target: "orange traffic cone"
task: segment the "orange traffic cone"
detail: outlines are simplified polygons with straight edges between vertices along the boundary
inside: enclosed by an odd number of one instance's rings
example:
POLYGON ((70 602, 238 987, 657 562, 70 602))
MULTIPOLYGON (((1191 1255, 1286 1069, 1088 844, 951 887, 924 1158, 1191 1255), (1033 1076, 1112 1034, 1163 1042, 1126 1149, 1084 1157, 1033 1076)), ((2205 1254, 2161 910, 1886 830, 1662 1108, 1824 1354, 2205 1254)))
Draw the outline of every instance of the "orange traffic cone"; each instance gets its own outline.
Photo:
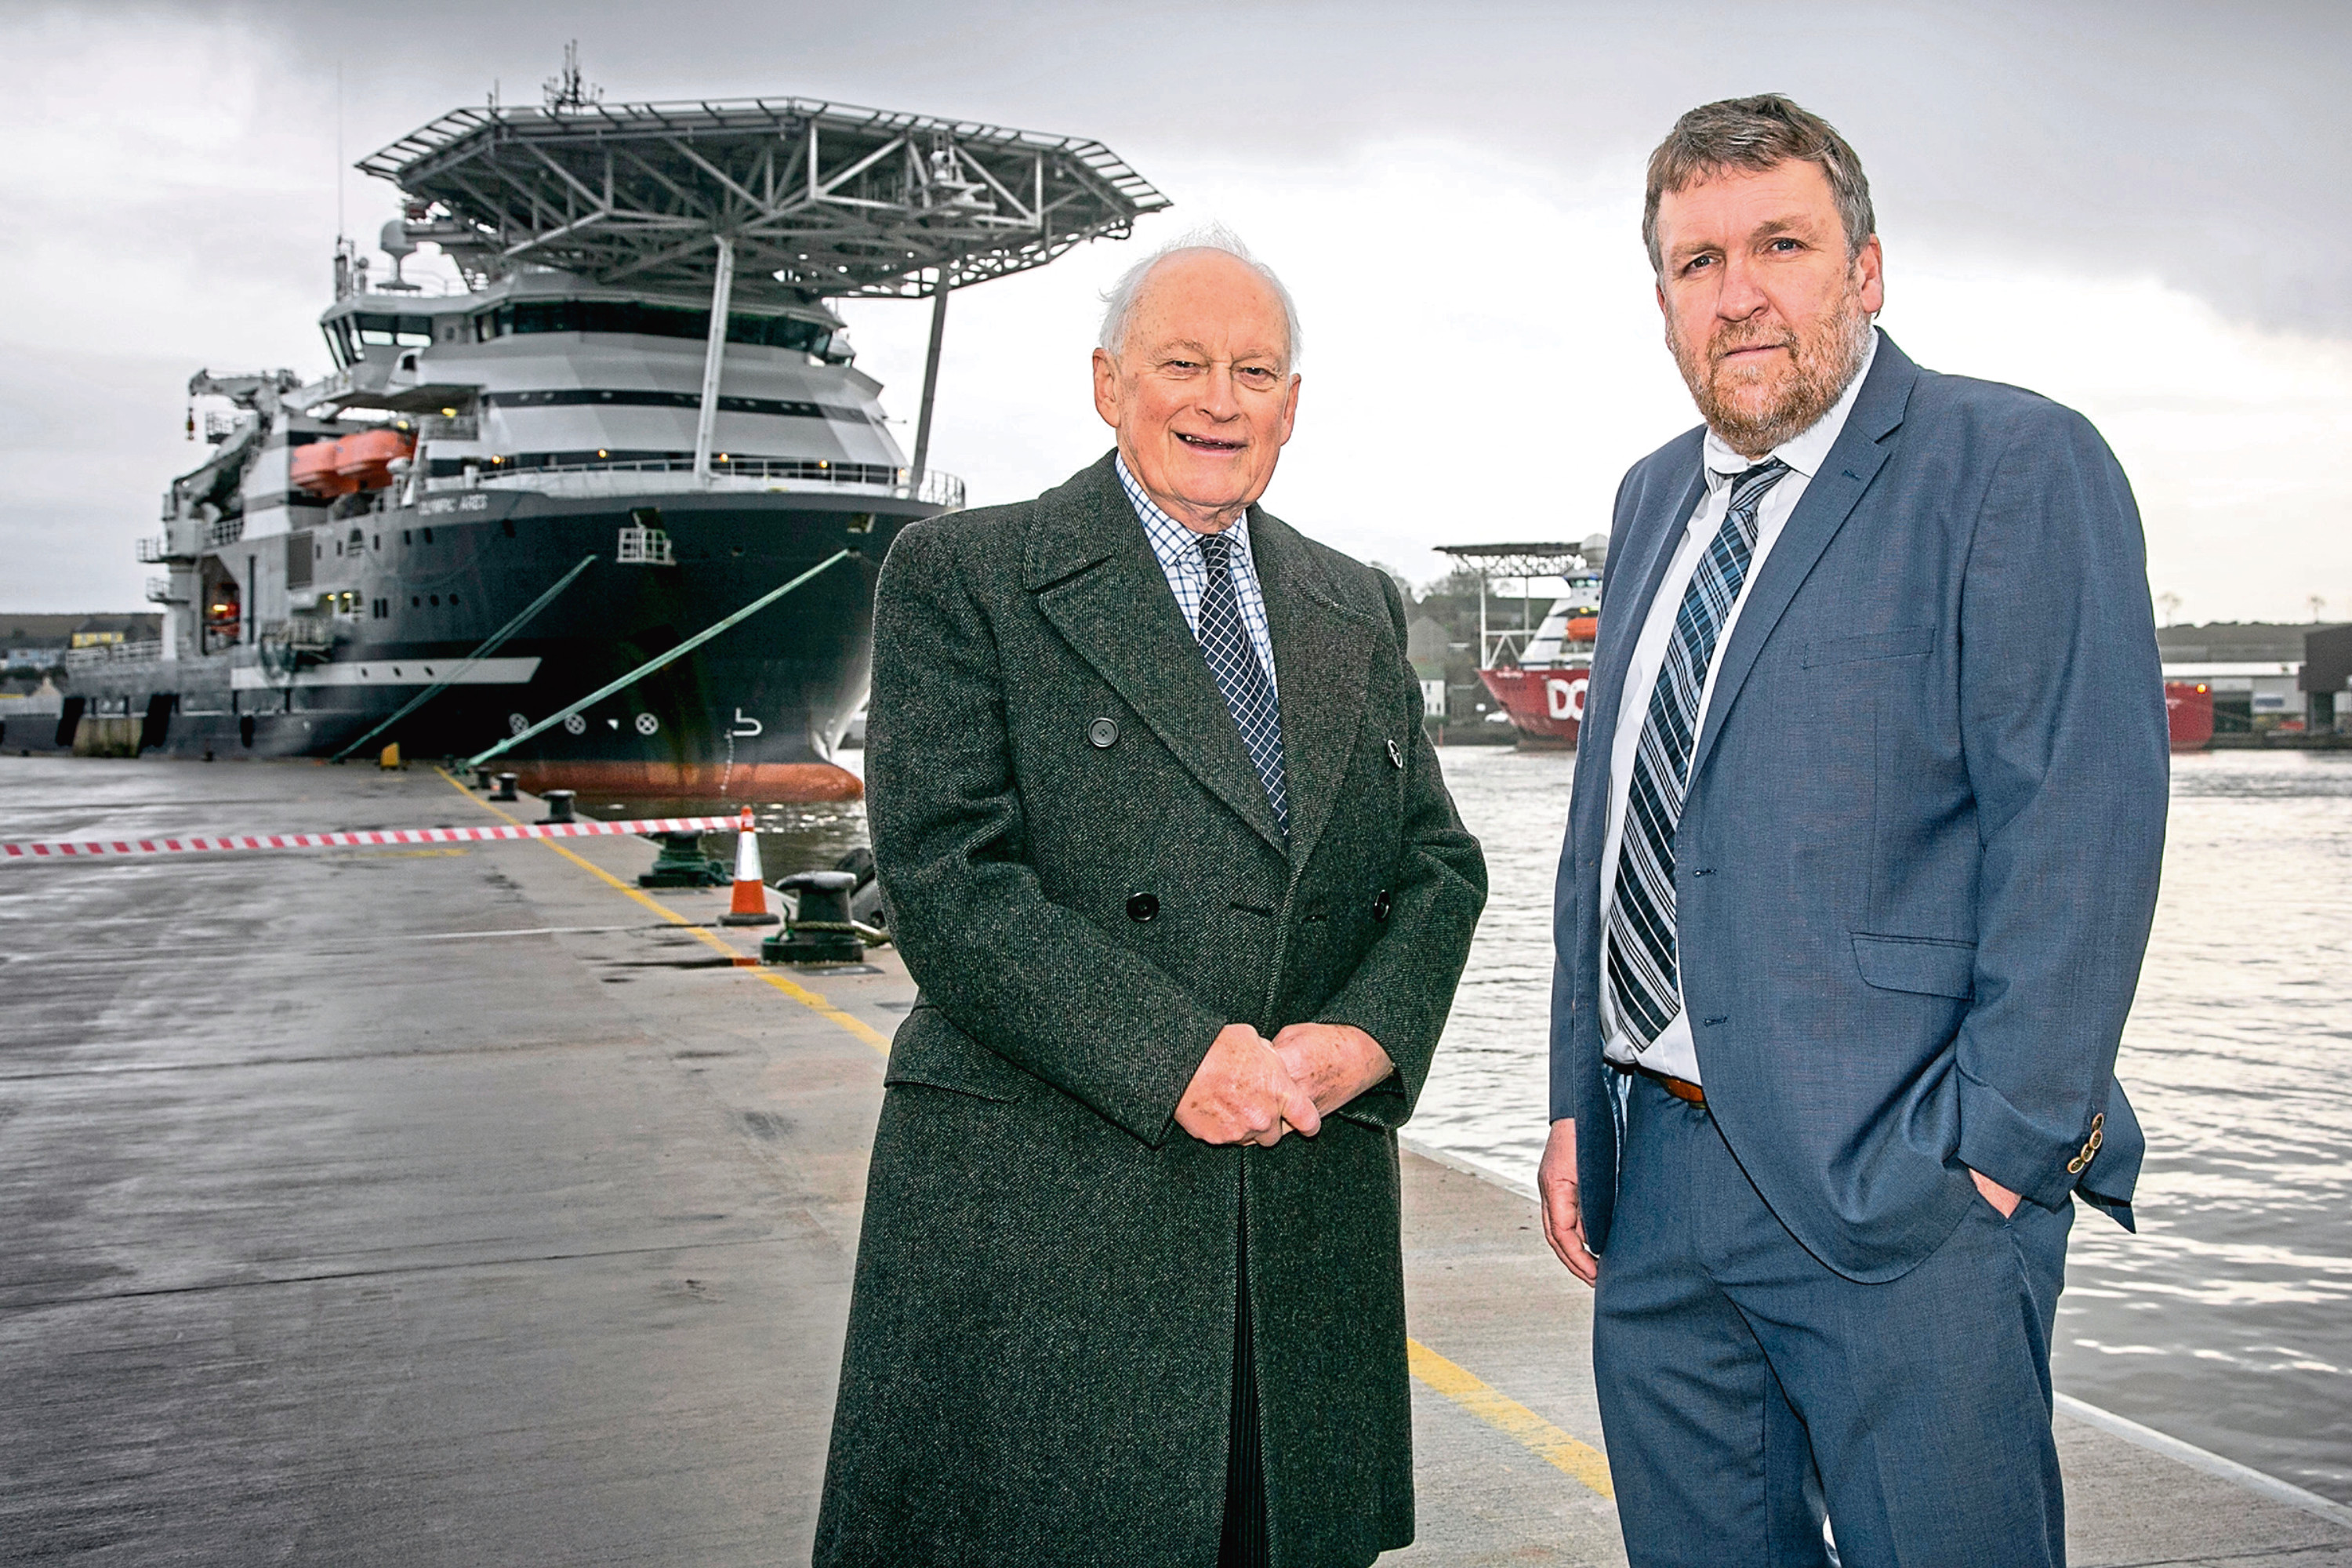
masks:
POLYGON ((730 911, 720 917, 721 925, 737 926, 776 924, 780 920, 768 907, 751 808, 747 806, 741 811, 730 911))

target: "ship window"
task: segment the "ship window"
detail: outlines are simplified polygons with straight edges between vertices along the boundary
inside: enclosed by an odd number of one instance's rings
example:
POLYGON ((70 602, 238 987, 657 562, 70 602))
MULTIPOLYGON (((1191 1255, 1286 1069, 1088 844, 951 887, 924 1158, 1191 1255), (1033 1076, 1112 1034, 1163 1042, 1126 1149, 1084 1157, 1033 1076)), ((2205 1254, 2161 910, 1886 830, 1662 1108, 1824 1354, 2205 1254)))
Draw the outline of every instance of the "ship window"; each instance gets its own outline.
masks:
MULTIPOLYGON (((623 300, 527 300, 500 306, 474 317, 477 340, 485 342, 508 335, 576 331, 642 335, 701 340, 709 333, 709 311, 684 307, 623 300)), ((730 312, 728 330, 729 342, 773 347, 814 354, 835 365, 852 363, 845 335, 837 340, 828 323, 795 317, 730 312)))
POLYGON ((412 607, 422 607, 421 596, 412 595, 412 607))
POLYGON ((360 313, 345 319, 357 329, 358 340, 362 348, 375 346, 415 347, 429 346, 435 341, 431 318, 423 316, 360 313))
POLYGON ((433 542, 433 531, 429 527, 421 530, 424 543, 429 544, 433 542))
POLYGON ((402 533, 402 542, 404 545, 410 545, 413 542, 411 531, 404 529, 402 533))

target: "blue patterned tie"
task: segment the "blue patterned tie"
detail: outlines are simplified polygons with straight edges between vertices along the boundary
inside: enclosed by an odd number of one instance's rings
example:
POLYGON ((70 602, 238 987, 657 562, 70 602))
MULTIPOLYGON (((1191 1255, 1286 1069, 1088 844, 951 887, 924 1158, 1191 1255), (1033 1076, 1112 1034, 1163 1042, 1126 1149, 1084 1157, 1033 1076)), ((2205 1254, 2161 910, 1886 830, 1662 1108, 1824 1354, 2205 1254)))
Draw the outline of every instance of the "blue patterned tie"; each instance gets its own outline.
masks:
POLYGON ((1242 619, 1231 570, 1233 541, 1225 532, 1199 535, 1197 542, 1207 567, 1207 580, 1199 610, 1197 636, 1206 660, 1216 679, 1252 763, 1260 776, 1276 820, 1286 837, 1287 827, 1286 791, 1277 700, 1242 619))
POLYGON ((1609 974, 1621 1023, 1640 1051, 1652 1045, 1680 1010, 1674 879, 1675 831, 1683 804, 1704 683, 1722 626, 1737 602, 1753 558, 1760 499, 1789 469, 1776 458, 1748 468, 1733 479, 1726 516, 1694 574, 1674 623, 1662 668, 1654 683, 1634 761, 1608 921, 1609 974))

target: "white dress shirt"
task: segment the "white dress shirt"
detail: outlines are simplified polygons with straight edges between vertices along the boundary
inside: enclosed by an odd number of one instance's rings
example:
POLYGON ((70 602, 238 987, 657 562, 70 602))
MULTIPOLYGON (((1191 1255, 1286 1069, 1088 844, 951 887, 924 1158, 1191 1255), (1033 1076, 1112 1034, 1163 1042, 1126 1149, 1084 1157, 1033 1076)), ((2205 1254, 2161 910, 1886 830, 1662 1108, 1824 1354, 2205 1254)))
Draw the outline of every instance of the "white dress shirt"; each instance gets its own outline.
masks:
MULTIPOLYGON (((1675 620, 1700 560, 1723 521, 1734 477, 1753 465, 1709 430, 1702 443, 1706 490, 1688 521, 1643 624, 1627 668, 1611 756, 1608 816, 1601 870, 1601 1024, 1607 1059, 1702 1083, 1690 1023, 1680 993, 1684 954, 1677 942, 1677 1005, 1675 1016, 1647 1050, 1640 1051, 1621 1021, 1608 966, 1608 930, 1634 759, 1675 620)), ((1784 526, 1842 431, 1875 355, 1879 335, 1874 328, 1861 365, 1835 405, 1814 426, 1769 452, 1790 470, 1765 491, 1758 509, 1758 534, 1748 573, 1715 643, 1694 724, 1694 737, 1702 734, 1724 656, 1747 598, 1784 526)), ((1618 581, 1616 593, 1638 592, 1638 585, 1618 581)))
MULTIPOLYGON (((1118 456, 1115 458, 1117 475, 1139 519, 1188 626, 1198 639, 1200 610, 1208 578, 1207 560, 1198 545, 1199 535, 1152 501, 1118 456)), ((1272 689, 1278 699, 1269 622, 1251 547, 1246 511, 1223 531, 1234 541, 1229 570, 1242 621, 1272 689)))

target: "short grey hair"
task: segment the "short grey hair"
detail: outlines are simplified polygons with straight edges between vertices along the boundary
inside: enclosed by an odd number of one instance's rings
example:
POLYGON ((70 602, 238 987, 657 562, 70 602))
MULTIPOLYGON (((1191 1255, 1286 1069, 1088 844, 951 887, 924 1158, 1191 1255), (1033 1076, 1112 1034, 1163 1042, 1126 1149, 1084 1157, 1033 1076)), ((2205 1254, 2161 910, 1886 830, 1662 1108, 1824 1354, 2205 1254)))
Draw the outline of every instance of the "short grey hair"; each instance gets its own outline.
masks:
POLYGON ((1163 262, 1190 252, 1213 251, 1229 255, 1245 264, 1267 284, 1279 300, 1286 318, 1287 368, 1295 370, 1302 356, 1303 342, 1297 308, 1289 290, 1271 268, 1257 260, 1236 234, 1220 222, 1198 227, 1165 245, 1127 270, 1103 297, 1105 307, 1098 340, 1098 347, 1116 357, 1121 353, 1136 302, 1149 276, 1163 262))
POLYGON ((1832 125, 1779 93, 1706 103, 1685 113, 1649 159, 1642 235, 1655 275, 1663 276, 1663 260, 1656 222, 1662 197, 1732 171, 1762 173, 1792 161, 1811 162, 1821 167, 1830 186, 1842 223, 1851 262, 1874 232, 1875 221, 1868 184, 1857 154, 1832 125))

